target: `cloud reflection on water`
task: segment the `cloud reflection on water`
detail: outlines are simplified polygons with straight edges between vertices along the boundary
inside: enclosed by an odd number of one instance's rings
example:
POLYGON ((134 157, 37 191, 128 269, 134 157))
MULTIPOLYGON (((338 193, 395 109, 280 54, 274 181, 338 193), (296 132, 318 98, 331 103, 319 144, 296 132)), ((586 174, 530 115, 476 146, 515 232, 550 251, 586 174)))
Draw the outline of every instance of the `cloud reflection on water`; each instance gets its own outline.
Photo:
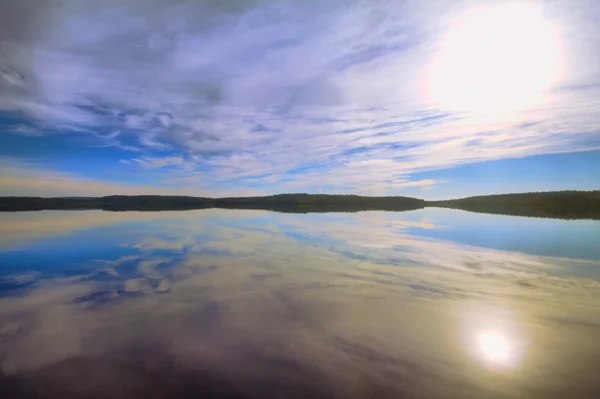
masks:
MULTIPOLYGON (((85 273, 50 276, 32 270, 34 284, 0 298, 0 355, 2 371, 9 379, 23 375, 40 382, 51 368, 66 367, 59 375, 73 376, 73 369, 109 364, 128 364, 155 383, 156 398, 161 389, 181 394, 184 385, 202 392, 202 386, 186 385, 184 376, 239 388, 241 397, 248 397, 269 387, 283 395, 289 387, 299 387, 295 394, 316 397, 524 397, 559 397, 562 392, 579 392, 584 396, 593 391, 595 376, 590 371, 600 357, 594 338, 598 330, 590 320, 600 320, 600 281, 594 276, 570 271, 599 265, 593 261, 539 256, 471 246, 413 235, 410 228, 436 228, 435 220, 414 221, 399 213, 369 212, 356 214, 292 215, 256 211, 214 210, 185 212, 104 214, 120 226, 113 245, 131 249, 135 254, 100 260, 89 259, 85 273), (503 335, 511 352, 504 367, 491 367, 480 351, 481 335, 491 331, 503 335)), ((64 218, 91 220, 85 212, 57 213, 57 226, 76 226, 78 236, 102 227, 88 224, 84 231, 64 218)), ((50 231, 55 213, 40 213, 48 225, 50 231)), ((111 374, 109 379, 129 378, 111 374)))

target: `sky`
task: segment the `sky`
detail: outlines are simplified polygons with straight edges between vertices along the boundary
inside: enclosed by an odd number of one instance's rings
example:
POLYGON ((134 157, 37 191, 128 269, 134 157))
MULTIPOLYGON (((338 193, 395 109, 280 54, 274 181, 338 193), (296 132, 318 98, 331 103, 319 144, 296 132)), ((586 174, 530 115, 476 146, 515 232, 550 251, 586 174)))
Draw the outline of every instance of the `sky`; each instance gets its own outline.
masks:
POLYGON ((600 189, 600 114, 600 3, 594 0, 537 1, 333 0, 200 0, 196 1, 122 0, 107 1, 51 0, 35 3, 10 0, 0 2, 0 195, 93 196, 116 194, 160 194, 214 196, 264 195, 290 192, 401 195, 438 199, 507 192, 600 189))

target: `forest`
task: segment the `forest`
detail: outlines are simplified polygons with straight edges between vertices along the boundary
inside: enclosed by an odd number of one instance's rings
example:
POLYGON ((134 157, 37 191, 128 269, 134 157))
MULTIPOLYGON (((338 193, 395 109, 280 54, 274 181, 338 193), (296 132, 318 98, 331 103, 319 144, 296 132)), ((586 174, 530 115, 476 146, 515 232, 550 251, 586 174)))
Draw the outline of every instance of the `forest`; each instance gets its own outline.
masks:
POLYGON ((350 195, 302 194, 286 194, 258 197, 209 198, 182 196, 109 196, 94 198, 63 197, 59 198, 24 197, 0 197, 0 212, 51 210, 85 210, 96 209, 110 211, 146 211, 185 210, 211 208, 266 210, 289 213, 354 212, 374 210, 383 211, 404 211, 431 207, 450 208, 474 212, 534 217, 570 219, 587 219, 600 220, 600 191, 557 191, 479 196, 441 201, 428 201, 416 198, 396 196, 377 197, 350 195))
POLYGON ((501 214, 507 215, 567 219, 589 219, 600 220, 600 191, 573 191, 539 192, 477 196, 459 199, 427 202, 427 206, 450 208, 482 213, 501 214))

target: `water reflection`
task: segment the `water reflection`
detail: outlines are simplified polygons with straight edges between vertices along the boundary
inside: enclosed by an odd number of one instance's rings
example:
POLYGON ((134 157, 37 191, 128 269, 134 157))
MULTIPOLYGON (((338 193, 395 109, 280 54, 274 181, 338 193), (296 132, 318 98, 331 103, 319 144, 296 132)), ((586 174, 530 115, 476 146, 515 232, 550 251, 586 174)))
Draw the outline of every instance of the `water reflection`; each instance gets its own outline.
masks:
MULTIPOLYGON (((62 397, 85 397, 101 385, 107 397, 185 397, 211 394, 215 397, 381 397, 562 397, 566 394, 593 397, 599 390, 595 374, 600 357, 596 339, 600 326, 600 294, 599 263, 592 259, 540 255, 461 243, 461 239, 441 240, 430 233, 448 227, 432 214, 369 212, 354 214, 299 215, 237 210, 206 210, 202 211, 149 213, 65 212, 16 213, 0 215, 0 342, 1 390, 24 397, 36 397, 31 389, 62 397)), ((539 227, 548 230, 547 220, 539 227)))
POLYGON ((504 336, 504 335, 496 331, 486 331, 479 334, 479 339, 478 339, 480 348, 484 356, 491 361, 495 363, 504 363, 509 357, 511 349, 509 341, 504 336))
POLYGON ((494 307, 486 303, 477 302, 466 304, 464 308, 465 337, 464 341, 471 356, 484 366, 496 372, 516 369, 520 367, 523 359, 527 354, 530 338, 523 327, 528 324, 519 319, 523 309, 513 309, 506 307, 494 307))

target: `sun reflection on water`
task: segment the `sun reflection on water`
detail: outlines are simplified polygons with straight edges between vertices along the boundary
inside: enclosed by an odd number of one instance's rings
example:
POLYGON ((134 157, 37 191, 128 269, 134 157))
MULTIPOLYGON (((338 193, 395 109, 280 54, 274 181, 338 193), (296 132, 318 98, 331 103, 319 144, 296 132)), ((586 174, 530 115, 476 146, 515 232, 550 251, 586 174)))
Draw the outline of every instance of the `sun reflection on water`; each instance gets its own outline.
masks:
POLYGON ((487 331, 480 334, 479 339, 479 345, 483 355, 493 362, 502 362, 509 358, 510 352, 510 343, 501 333, 494 331, 487 331))
POLYGON ((481 364, 493 369, 513 369, 519 367, 527 347, 527 340, 516 315, 505 309, 491 308, 482 305, 468 306, 469 311, 467 313, 465 342, 471 357, 481 364))

